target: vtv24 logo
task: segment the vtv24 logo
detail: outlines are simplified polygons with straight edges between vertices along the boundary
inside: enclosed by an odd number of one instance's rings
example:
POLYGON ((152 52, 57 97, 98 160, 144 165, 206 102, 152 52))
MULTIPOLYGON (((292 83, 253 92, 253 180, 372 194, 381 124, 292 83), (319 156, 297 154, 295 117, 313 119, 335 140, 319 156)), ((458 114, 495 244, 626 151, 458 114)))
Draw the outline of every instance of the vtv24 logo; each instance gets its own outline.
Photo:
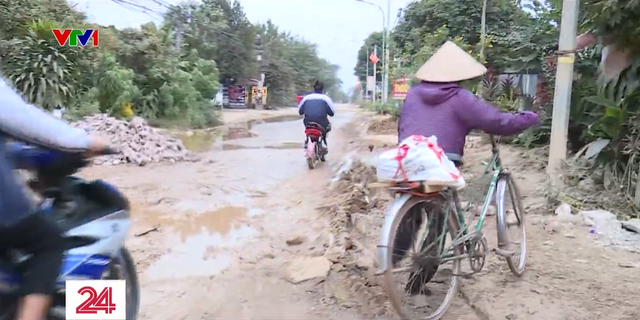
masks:
POLYGON ((92 39, 93 46, 97 47, 99 44, 98 30, 90 29, 85 30, 77 29, 53 29, 52 32, 59 45, 63 46, 67 45, 71 47, 76 47, 79 45, 83 47, 89 43, 89 39, 92 39))
POLYGON ((66 290, 66 319, 73 320, 126 320, 126 284, 125 280, 68 280, 65 282, 66 290))

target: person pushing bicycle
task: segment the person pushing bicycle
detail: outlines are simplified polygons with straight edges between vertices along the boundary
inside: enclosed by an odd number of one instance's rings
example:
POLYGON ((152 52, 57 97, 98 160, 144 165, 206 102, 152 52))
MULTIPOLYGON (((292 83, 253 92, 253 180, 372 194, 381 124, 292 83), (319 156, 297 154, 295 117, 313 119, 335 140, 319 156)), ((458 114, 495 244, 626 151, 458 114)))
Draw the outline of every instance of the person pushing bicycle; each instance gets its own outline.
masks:
MULTIPOLYGON (((452 42, 448 41, 417 71, 415 76, 420 82, 409 90, 401 110, 398 126, 398 142, 412 135, 436 136, 438 143, 450 160, 459 166, 462 162, 466 136, 473 130, 481 130, 490 134, 505 136, 516 134, 540 123, 538 114, 528 111, 517 113, 502 112, 461 86, 461 82, 482 76, 488 71, 482 64, 452 42)), ((402 232, 397 236, 393 257, 395 261, 401 260, 412 244, 413 235, 409 232, 402 232)), ((413 224, 422 225, 421 206, 414 206, 400 225, 409 227, 413 224)), ((416 283, 412 291, 430 280, 430 276, 422 276, 423 283, 416 283)), ((425 267, 421 273, 427 272, 425 267)))

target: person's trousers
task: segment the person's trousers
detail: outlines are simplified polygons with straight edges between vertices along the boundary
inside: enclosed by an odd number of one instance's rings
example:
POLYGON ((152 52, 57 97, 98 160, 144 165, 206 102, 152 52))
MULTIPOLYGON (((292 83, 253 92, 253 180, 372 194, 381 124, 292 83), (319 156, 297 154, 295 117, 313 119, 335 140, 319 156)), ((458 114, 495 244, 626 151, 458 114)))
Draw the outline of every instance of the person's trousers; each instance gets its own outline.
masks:
POLYGON ((14 224, 5 226, 0 226, 0 244, 2 250, 13 249, 19 250, 33 256, 26 262, 21 289, 20 295, 38 294, 51 295, 55 292, 57 279, 61 270, 64 251, 64 246, 63 231, 57 224, 47 217, 37 214, 32 214, 20 220, 14 224))

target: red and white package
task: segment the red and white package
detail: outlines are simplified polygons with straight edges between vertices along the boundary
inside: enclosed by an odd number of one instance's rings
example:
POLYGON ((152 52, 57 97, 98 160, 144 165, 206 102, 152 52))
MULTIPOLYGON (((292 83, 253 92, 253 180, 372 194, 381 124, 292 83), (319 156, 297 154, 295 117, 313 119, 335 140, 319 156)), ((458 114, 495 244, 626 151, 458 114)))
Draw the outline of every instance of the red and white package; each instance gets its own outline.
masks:
POLYGON ((418 181, 430 185, 450 186, 461 188, 465 186, 465 182, 460 171, 451 160, 448 159, 443 150, 439 147, 435 136, 427 137, 417 135, 413 135, 402 141, 399 146, 383 153, 378 157, 377 170, 377 175, 378 181, 385 182, 391 181, 396 182, 418 181))

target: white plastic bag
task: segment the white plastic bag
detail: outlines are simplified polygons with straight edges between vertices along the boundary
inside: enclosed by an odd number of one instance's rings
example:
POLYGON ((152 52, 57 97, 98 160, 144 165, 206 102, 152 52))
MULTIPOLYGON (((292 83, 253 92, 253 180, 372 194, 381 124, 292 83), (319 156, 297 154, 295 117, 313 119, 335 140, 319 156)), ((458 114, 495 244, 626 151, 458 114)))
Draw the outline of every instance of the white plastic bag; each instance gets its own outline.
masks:
POLYGON ((423 136, 413 135, 402 141, 399 146, 383 153, 378 157, 377 170, 377 175, 378 181, 385 182, 393 181, 393 182, 416 181, 423 182, 428 185, 450 186, 461 188, 465 186, 465 182, 460 171, 458 170, 453 162, 447 158, 443 150, 438 146, 436 137, 434 136, 427 138, 423 136))

